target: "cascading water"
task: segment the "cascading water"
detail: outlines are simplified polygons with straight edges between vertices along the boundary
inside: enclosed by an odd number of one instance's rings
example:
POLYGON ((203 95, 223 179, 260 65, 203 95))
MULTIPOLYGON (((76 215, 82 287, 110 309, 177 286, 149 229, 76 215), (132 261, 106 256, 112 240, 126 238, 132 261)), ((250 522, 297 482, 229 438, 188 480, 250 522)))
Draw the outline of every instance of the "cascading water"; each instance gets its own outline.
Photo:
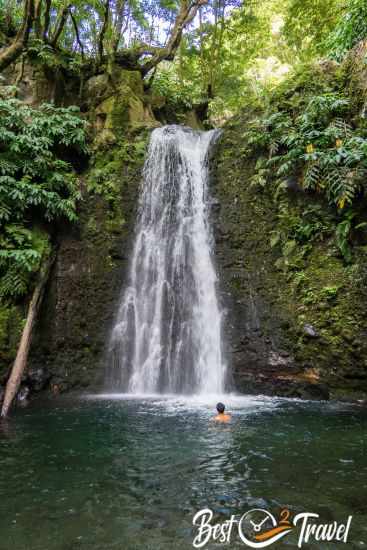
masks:
POLYGON ((200 132, 177 126, 167 126, 153 131, 143 175, 143 179, 134 244, 130 264, 128 285, 122 294, 119 309, 109 343, 108 362, 109 367, 108 382, 111 389, 133 393, 222 393, 224 386, 226 368, 222 352, 221 315, 216 293, 217 278, 212 256, 213 241, 208 215, 208 152, 219 131, 200 132))

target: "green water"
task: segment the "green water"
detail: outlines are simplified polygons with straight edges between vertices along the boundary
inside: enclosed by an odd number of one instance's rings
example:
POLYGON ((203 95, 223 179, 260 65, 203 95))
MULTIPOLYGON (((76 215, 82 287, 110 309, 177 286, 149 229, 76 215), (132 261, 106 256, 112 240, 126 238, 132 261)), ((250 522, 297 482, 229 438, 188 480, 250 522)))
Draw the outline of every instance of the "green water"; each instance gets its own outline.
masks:
MULTIPOLYGON (((209 506, 215 513, 216 521, 223 521, 233 514, 241 515, 252 507, 266 509, 275 514, 283 507, 288 507, 292 513, 307 511, 319 513, 322 522, 345 521, 349 515, 354 515, 348 544, 314 543, 304 546, 311 549, 367 548, 367 466, 366 447, 367 410, 357 406, 229 396, 227 400, 234 414, 232 425, 218 426, 209 422, 215 400, 200 401, 169 398, 131 399, 77 399, 38 404, 16 413, 0 432, 0 550, 117 550, 150 549, 178 550, 192 548, 194 533, 191 519, 198 510, 209 506)), ((246 548, 234 531, 230 546, 210 542, 205 548, 246 548)), ((292 534, 269 548, 296 548, 297 538, 292 534)))

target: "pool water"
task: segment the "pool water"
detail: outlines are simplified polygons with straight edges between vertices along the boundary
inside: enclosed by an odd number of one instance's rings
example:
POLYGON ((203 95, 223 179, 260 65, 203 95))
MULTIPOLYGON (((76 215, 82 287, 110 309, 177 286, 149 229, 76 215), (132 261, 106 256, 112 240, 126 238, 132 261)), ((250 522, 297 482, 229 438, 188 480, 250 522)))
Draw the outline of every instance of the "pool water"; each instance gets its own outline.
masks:
MULTIPOLYGON (((271 398, 230 396, 222 397, 233 414, 231 425, 218 425, 210 421, 217 398, 144 397, 110 396, 77 397, 33 404, 29 409, 19 410, 0 429, 0 550, 178 550, 191 548, 196 531, 192 524, 194 514, 205 507, 214 511, 215 522, 223 522, 234 514, 240 516, 250 509, 257 508, 268 510, 277 516, 280 509, 287 507, 292 514, 307 511, 320 514, 320 522, 345 522, 350 514, 353 518, 348 544, 311 541, 305 548, 326 550, 338 548, 367 548, 367 410, 361 406, 338 403, 305 402, 271 398)), ((211 540, 204 548, 247 548, 234 531, 230 543, 225 545, 211 540)), ((292 533, 270 548, 297 548, 297 536, 292 533)))

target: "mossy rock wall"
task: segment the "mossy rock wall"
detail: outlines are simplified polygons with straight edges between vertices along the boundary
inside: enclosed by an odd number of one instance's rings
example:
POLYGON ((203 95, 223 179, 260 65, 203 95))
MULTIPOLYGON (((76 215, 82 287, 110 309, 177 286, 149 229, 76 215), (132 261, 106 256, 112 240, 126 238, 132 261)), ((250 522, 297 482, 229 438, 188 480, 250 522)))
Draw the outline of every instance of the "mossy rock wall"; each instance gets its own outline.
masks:
POLYGON ((50 377, 51 387, 57 391, 103 383, 103 356, 109 332, 114 316, 122 281, 126 273, 128 256, 134 224, 144 151, 148 135, 146 131, 138 134, 126 134, 127 141, 118 143, 108 151, 101 151, 95 154, 90 170, 82 177, 83 197, 78 225, 61 229, 58 236, 59 243, 57 257, 37 326, 32 352, 31 367, 45 367, 50 377))
MULTIPOLYGON (((366 256, 363 251, 356 253, 353 265, 346 265, 336 250, 332 239, 314 243, 299 269, 294 272, 282 269, 279 250, 270 246, 271 235, 278 229, 278 205, 270 189, 261 189, 251 184, 256 168, 256 160, 241 151, 242 136, 248 122, 247 114, 243 114, 225 126, 217 151, 213 177, 213 191, 216 201, 213 213, 222 302, 225 311, 224 330, 226 338, 228 363, 232 366, 233 387, 245 393, 257 393, 310 398, 325 398, 329 396, 362 397, 367 394, 367 343, 366 256)), ((289 210, 294 215, 302 216, 311 199, 305 194, 289 191, 286 198, 289 210)))
POLYGON ((87 115, 91 123, 91 146, 92 152, 88 168, 80 177, 82 196, 78 222, 72 227, 68 225, 59 229, 57 233, 58 248, 56 261, 52 272, 37 326, 31 356, 30 367, 46 369, 51 389, 57 392, 74 388, 102 386, 104 376, 104 355, 122 284, 126 276, 131 239, 135 222, 142 168, 151 129, 160 124, 154 118, 146 102, 140 75, 120 70, 118 74, 93 77, 86 85, 88 109, 87 115))

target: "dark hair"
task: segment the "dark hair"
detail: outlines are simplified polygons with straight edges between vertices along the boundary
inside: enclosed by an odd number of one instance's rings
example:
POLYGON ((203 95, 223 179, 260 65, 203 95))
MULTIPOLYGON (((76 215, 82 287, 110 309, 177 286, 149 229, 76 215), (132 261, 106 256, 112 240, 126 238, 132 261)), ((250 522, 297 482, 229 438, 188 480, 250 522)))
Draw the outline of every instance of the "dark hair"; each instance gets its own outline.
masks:
POLYGON ((226 406, 222 403, 220 401, 216 406, 216 408, 219 414, 220 413, 224 413, 225 407, 226 406))

